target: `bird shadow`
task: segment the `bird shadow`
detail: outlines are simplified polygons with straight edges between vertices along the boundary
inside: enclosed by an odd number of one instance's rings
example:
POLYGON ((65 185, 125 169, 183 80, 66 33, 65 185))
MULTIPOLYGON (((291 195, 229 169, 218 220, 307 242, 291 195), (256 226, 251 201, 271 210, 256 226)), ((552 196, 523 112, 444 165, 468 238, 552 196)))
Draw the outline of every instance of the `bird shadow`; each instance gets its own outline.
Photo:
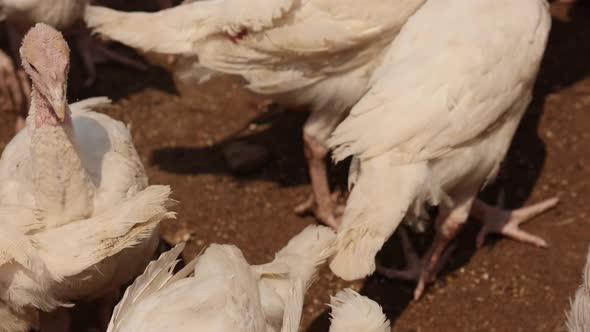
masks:
MULTIPOLYGON (((568 21, 563 21, 554 17, 546 51, 534 90, 534 98, 517 131, 497 181, 483 191, 479 198, 494 203, 500 189, 504 190, 506 206, 512 208, 522 206, 530 196, 541 175, 547 155, 545 144, 539 135, 540 123, 543 114, 545 101, 548 96, 564 89, 585 78, 590 72, 590 41, 587 37, 590 33, 590 5, 579 0, 574 6, 555 5, 554 11, 567 11, 568 21)), ((366 280, 360 293, 374 299, 382 306, 394 329, 396 321, 412 301, 415 283, 386 279, 382 276, 375 274, 366 280)), ((469 222, 455 241, 455 249, 448 262, 439 275, 437 283, 444 287, 444 276, 455 272, 470 261, 476 250, 474 240, 479 229, 477 223, 469 222)), ((393 236, 384 246, 377 259, 387 266, 403 267, 404 258, 397 237, 393 236)), ((311 323, 306 332, 324 332, 329 330, 329 313, 327 309, 311 323)), ((419 235, 412 236, 412 240, 420 253, 424 253, 425 249, 431 242, 433 233, 430 229, 425 236, 419 235)), ((495 238, 488 245, 494 245, 495 238)))
MULTIPOLYGON (((534 98, 517 131, 509 151, 499 180, 495 186, 502 186, 506 193, 506 202, 509 207, 522 206, 531 194, 541 174, 547 155, 545 145, 539 134, 540 128, 540 121, 542 117, 546 98, 552 94, 560 91, 585 78, 590 72, 590 42, 587 37, 590 32, 590 6, 579 1, 568 9, 569 22, 553 18, 552 27, 545 55, 534 91, 534 98)), ((557 5, 554 10, 567 10, 565 5, 557 5)))
MULTIPOLYGON (((113 100, 116 101, 146 89, 152 89, 162 91, 171 94, 178 94, 172 75, 164 68, 146 63, 147 70, 138 70, 122 66, 111 62, 100 64, 97 68, 97 73, 96 80, 92 86, 86 87, 82 84, 87 79, 87 74, 82 62, 81 58, 77 50, 73 50, 71 60, 71 68, 69 76, 68 91, 68 100, 72 101, 76 101, 87 98, 99 96, 107 96, 113 100)), ((130 58, 143 62, 135 52, 125 46, 119 44, 113 43, 110 48, 130 58)))
MULTIPOLYGON (((127 57, 146 64, 147 70, 141 71, 109 62, 102 64, 97 69, 97 76, 96 81, 91 87, 84 87, 83 83, 87 75, 78 52, 75 50, 72 59, 72 69, 70 73, 70 82, 74 83, 69 85, 68 98, 75 101, 81 99, 98 96, 107 96, 116 101, 138 92, 149 88, 166 92, 172 94, 178 94, 172 75, 166 69, 141 58, 133 49, 117 42, 110 42, 110 48, 127 57)), ((159 9, 156 1, 134 0, 121 1, 117 0, 96 0, 94 4, 122 11, 136 11, 154 12, 159 9)))
MULTIPOLYGON (((270 181, 285 187, 296 186, 309 183, 306 162, 303 152, 302 135, 302 128, 309 113, 301 110, 284 109, 275 105, 271 105, 268 110, 248 121, 249 126, 255 126, 263 129, 252 132, 243 128, 210 145, 199 147, 168 147, 153 151, 150 162, 165 171, 180 174, 233 174, 238 181, 270 181), (268 163, 252 172, 241 175, 237 175, 231 172, 224 158, 224 149, 230 144, 237 141, 260 146, 268 150, 271 157, 268 163)), ((332 186, 343 187, 346 181, 346 162, 341 165, 330 165, 331 182, 332 186)))

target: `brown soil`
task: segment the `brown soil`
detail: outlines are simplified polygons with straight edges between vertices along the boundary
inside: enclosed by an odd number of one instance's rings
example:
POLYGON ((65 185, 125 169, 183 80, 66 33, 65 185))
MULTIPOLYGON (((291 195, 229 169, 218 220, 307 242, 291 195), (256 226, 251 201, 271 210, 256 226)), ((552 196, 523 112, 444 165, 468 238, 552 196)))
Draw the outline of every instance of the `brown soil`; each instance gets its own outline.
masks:
MULTIPOLYGON (((475 252, 473 239, 478 227, 474 222, 463 232, 449 265, 420 302, 410 301, 414 284, 387 280, 377 275, 352 286, 380 303, 393 323, 393 331, 562 331, 569 299, 578 285, 590 238, 590 206, 586 205, 590 192, 590 154, 588 128, 590 113, 590 8, 582 4, 572 7, 553 5, 554 23, 546 58, 539 78, 534 102, 522 123, 507 160, 499 183, 505 188, 507 205, 515 207, 555 195, 563 200, 557 208, 533 221, 524 228, 542 236, 550 242, 550 248, 544 250, 501 239, 475 252)), ((112 96, 114 105, 104 110, 110 115, 131 124, 135 142, 152 182, 171 185, 178 201, 179 220, 164 225, 163 236, 170 243, 188 240, 185 258, 191 258, 210 243, 233 243, 240 247, 252 263, 266 262, 294 235, 307 225, 315 222, 312 217, 300 218, 291 213, 295 204, 304 199, 310 190, 302 152, 301 127, 307 114, 270 107, 267 99, 246 92, 235 79, 221 78, 200 86, 175 86, 173 79, 164 69, 156 67, 142 73, 111 65, 100 66, 97 84, 91 89, 72 89, 70 100, 100 95, 112 96), (238 177, 231 174, 223 158, 223 147, 237 139, 264 146, 272 153, 270 162, 254 174, 238 177)), ((307 296, 303 329, 312 332, 327 331, 329 296, 349 284, 338 279, 325 268, 307 296)), ((0 147, 4 146, 13 134, 14 114, 0 111, 0 147)), ((393 240, 383 258, 399 257, 397 244, 393 240)), ((335 184, 344 185, 345 172, 340 168, 334 173, 335 184)), ((73 75, 71 87, 75 87, 81 75, 73 75)), ((494 188, 490 188, 487 196, 494 197, 494 188)), ((424 238, 416 238, 424 246, 424 238)))

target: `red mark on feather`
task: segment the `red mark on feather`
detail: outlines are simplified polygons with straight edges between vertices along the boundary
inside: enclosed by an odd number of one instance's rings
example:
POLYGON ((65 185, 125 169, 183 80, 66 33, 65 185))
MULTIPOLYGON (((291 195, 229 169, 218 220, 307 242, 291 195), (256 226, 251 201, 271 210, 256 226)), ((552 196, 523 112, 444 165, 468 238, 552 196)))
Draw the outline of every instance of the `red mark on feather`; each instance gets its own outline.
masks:
POLYGON ((227 37, 228 38, 234 43, 236 43, 243 38, 248 35, 248 32, 245 28, 241 30, 235 35, 230 35, 229 33, 225 33, 227 37))

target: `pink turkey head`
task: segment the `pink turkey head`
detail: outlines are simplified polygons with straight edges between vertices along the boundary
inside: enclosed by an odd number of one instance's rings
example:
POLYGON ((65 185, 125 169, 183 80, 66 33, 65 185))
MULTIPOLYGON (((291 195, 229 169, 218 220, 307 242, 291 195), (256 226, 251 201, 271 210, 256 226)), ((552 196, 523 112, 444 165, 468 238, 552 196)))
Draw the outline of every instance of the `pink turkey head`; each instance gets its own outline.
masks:
POLYGON ((28 31, 23 40, 20 50, 23 66, 25 70, 30 77, 35 90, 41 94, 49 103, 53 109, 55 115, 60 121, 64 122, 67 105, 67 101, 66 97, 67 87, 67 78, 69 67, 69 48, 61 33, 50 26, 43 23, 38 23, 28 31))

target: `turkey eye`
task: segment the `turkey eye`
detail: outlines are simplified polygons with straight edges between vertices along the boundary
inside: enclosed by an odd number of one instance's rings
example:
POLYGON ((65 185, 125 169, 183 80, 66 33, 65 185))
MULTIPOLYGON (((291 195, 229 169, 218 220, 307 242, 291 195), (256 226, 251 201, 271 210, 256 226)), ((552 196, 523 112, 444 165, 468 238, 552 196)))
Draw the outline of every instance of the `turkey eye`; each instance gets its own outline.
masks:
POLYGON ((33 64, 29 64, 31 68, 32 68, 34 72, 38 73, 38 71, 34 65, 33 64))

